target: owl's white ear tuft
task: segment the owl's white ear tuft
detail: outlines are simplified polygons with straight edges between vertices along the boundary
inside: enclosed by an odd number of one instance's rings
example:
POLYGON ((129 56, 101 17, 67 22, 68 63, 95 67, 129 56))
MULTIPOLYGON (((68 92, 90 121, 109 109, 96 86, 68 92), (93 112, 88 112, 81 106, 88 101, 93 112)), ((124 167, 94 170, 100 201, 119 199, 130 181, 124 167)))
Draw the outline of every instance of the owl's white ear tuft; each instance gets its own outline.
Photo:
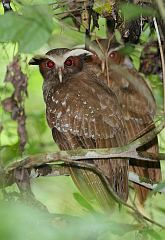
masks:
POLYGON ((44 59, 47 58, 46 55, 38 55, 34 56, 29 62, 29 65, 39 65, 39 64, 43 58, 44 59))
POLYGON ((42 60, 45 59, 49 59, 53 61, 54 61, 53 57, 52 57, 48 55, 38 55, 34 56, 29 62, 29 65, 39 65, 42 60))
POLYGON ((108 51, 108 55, 115 51, 118 51, 124 47, 122 46, 117 46, 119 47, 112 48, 108 51))
POLYGON ((74 49, 68 52, 64 55, 65 59, 67 59, 69 57, 73 56, 77 56, 84 55, 89 56, 93 55, 93 53, 87 50, 79 48, 80 49, 74 49))

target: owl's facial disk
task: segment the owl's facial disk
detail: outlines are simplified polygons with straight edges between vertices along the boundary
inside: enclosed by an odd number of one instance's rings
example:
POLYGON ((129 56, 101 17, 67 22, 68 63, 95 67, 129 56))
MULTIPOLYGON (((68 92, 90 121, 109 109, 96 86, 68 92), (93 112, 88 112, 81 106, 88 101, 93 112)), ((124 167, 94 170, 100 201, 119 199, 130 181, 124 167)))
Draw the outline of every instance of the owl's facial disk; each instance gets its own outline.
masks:
POLYGON ((59 82, 62 83, 63 81, 63 77, 72 74, 76 73, 82 70, 83 64, 83 56, 89 56, 94 54, 84 49, 75 49, 71 50, 67 49, 54 49, 41 56, 37 56, 32 59, 29 64, 34 65, 39 65, 41 74, 45 77, 44 78, 48 75, 54 76, 52 75, 58 76, 59 82))

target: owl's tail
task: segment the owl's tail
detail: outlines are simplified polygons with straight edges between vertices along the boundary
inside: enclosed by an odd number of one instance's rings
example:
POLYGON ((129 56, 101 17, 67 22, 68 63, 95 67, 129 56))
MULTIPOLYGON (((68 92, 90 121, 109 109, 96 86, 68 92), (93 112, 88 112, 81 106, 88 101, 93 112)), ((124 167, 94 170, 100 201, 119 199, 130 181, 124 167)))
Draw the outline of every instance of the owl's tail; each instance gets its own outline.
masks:
MULTIPOLYGON (((161 178, 161 174, 160 163, 159 159, 157 162, 145 161, 143 161, 135 159, 131 159, 130 162, 130 171, 132 171, 138 174, 139 177, 148 179, 152 182, 160 182, 161 178)), ((147 199, 148 195, 150 192, 150 190, 144 187, 137 184, 134 184, 135 191, 137 192, 137 196, 140 203, 140 204, 144 205, 145 200, 147 199)), ((157 136, 156 138, 146 145, 140 148, 139 147, 139 151, 146 151, 150 153, 158 153, 158 141, 157 136)))
POLYGON ((114 209, 115 205, 115 201, 103 182, 97 174, 90 170, 77 168, 78 167, 70 167, 70 174, 75 184, 87 201, 90 201, 94 203, 97 202, 102 209, 107 211, 111 211, 114 209))

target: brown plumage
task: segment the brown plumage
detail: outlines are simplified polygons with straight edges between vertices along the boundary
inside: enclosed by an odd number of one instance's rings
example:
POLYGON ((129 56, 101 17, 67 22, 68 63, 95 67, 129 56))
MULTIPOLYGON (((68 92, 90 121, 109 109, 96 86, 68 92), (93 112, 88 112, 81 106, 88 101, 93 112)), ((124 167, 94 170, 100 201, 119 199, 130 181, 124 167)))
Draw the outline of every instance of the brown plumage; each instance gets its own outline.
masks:
MULTIPOLYGON (((105 68, 102 67, 103 57, 99 58, 101 53, 97 54, 97 49, 94 54, 82 49, 76 49, 72 50, 66 49, 55 49, 50 51, 45 55, 34 58, 32 64, 39 64, 40 71, 44 78, 43 90, 46 107, 48 124, 52 130, 53 138, 62 151, 63 150, 82 148, 100 148, 121 146, 135 139, 147 131, 154 127, 153 120, 156 110, 155 101, 149 87, 141 76, 133 69, 129 69, 124 58, 117 50, 117 48, 113 48, 113 50, 107 49, 108 62, 106 58, 105 68)), ((96 198, 100 204, 106 207, 111 204, 106 188, 103 185, 97 175, 88 170, 83 170, 75 167, 70 169, 72 178, 79 189, 85 196, 96 198)), ((100 160, 90 161, 100 168, 107 177, 112 188, 123 200, 127 201, 128 191, 128 179, 127 174, 128 162, 119 159, 115 161, 100 160)), ((154 181, 159 181, 161 177, 160 167, 160 163, 144 162, 133 159, 130 162, 130 170, 136 172, 139 176, 147 178, 154 181)), ((138 185, 135 185, 140 202, 144 202, 148 193, 147 189, 138 185)), ((157 137, 156 139, 141 149, 153 152, 158 152, 157 137)))
MULTIPOLYGON (((95 50, 95 55, 88 58, 88 64, 95 72, 97 76, 105 81, 109 86, 112 91, 116 94, 119 104, 120 105, 127 130, 127 142, 131 141, 135 139, 150 129, 154 128, 153 119, 156 112, 156 107, 155 100, 151 91, 149 87, 143 78, 139 74, 136 70, 132 68, 128 58, 124 58, 124 57, 114 46, 110 47, 107 40, 99 40, 98 44, 94 42, 96 47, 95 50), (102 69, 103 60, 108 68, 102 69), (101 52, 97 49, 101 48, 101 52), (101 57, 97 58, 101 53, 101 57), (98 50, 99 54, 97 55, 98 50)), ((151 181, 155 181, 157 182, 161 180, 160 162, 139 161, 134 159, 130 160, 130 171, 133 171, 139 175, 139 176, 148 178, 151 181)), ((149 190, 139 185, 135 184, 135 188, 137 192, 140 203, 144 203, 147 197, 149 190)), ((156 137, 155 139, 139 150, 146 150, 149 152, 158 153, 158 141, 156 137)))
MULTIPOLYGON (((61 150, 66 150, 82 148, 107 148, 125 145, 127 140, 127 134, 125 130, 125 123, 121 109, 115 94, 111 90, 91 69, 85 61, 91 53, 87 52, 86 50, 80 49, 71 50, 67 49, 53 49, 45 55, 34 58, 31 64, 39 64, 40 71, 44 78, 43 89, 44 98, 46 105, 46 113, 48 124, 52 130, 53 138, 61 150)), ((100 180, 97 175, 90 171, 81 169, 75 167, 70 169, 72 178, 79 189, 85 196, 97 199, 100 204, 106 208, 112 205, 112 202, 106 188, 100 180)), ((108 160, 93 160, 89 161, 99 168, 107 178, 112 188, 122 200, 126 201, 128 196, 128 161, 120 159, 114 161, 108 160)))

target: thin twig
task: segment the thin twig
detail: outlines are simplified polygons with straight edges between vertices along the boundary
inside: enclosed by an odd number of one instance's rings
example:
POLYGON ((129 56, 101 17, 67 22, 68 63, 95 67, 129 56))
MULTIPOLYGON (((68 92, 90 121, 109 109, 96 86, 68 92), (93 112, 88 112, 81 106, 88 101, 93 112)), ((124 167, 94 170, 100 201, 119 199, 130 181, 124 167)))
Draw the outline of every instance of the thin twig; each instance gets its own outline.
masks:
MULTIPOLYGON (((56 163, 49 165, 50 164, 44 165, 39 166, 41 167, 36 168, 32 168, 30 172, 30 178, 36 178, 42 176, 52 177, 57 176, 70 176, 70 171, 67 163, 63 163, 59 164, 60 163, 56 163)), ((128 180, 131 182, 139 184, 139 185, 149 189, 152 190, 156 190, 156 192, 163 193, 165 193, 165 187, 163 187, 160 189, 158 189, 158 185, 162 184, 160 183, 155 183, 152 181, 151 183, 150 179, 146 178, 142 178, 135 173, 130 171, 129 170, 128 176, 128 180)), ((84 164, 84 166, 89 166, 85 164, 84 164)))
POLYGON ((163 85, 164 101, 164 114, 165 112, 165 62, 163 50, 160 36, 158 25, 155 17, 153 18, 155 29, 157 34, 157 38, 159 46, 160 53, 162 66, 162 71, 163 85))

